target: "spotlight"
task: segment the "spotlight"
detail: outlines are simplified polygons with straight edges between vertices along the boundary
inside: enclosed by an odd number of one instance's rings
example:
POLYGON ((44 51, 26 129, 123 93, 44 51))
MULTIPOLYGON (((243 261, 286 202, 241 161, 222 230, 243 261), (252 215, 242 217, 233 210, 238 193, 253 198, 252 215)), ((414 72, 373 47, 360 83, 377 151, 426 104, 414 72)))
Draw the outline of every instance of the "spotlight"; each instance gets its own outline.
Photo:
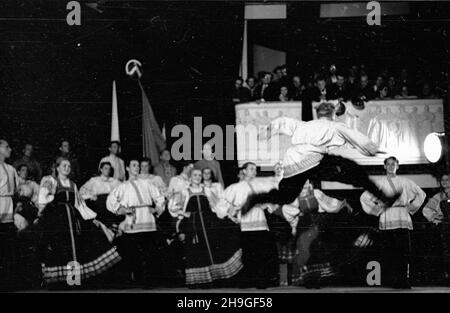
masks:
POLYGON ((445 133, 440 133, 434 132, 427 135, 424 141, 424 152, 425 156, 429 162, 434 163, 438 162, 441 158, 442 157, 445 146, 445 133))

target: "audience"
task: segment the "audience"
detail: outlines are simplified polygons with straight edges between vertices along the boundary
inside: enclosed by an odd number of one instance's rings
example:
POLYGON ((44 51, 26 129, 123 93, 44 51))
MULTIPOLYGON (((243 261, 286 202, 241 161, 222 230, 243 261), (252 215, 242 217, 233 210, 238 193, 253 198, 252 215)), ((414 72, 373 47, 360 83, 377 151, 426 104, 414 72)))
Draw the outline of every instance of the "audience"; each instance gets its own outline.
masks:
MULTIPOLYGON (((418 71, 414 82, 407 68, 403 68, 396 74, 385 67, 372 76, 376 78, 371 82, 369 73, 364 64, 358 66, 353 64, 348 70, 347 75, 333 63, 328 69, 324 66, 309 76, 296 74, 292 76, 288 76, 288 67, 284 65, 277 66, 272 72, 262 71, 258 73, 258 82, 252 75, 247 78, 245 87, 242 87, 243 80, 239 77, 235 82, 235 88, 232 97, 234 104, 255 101, 302 101, 307 104, 312 101, 331 100, 339 99, 345 101, 360 99, 367 101, 377 99, 407 99, 420 98, 429 99, 438 98, 444 92, 437 87, 433 88, 429 81, 430 76, 418 71), (281 90, 284 86, 288 90, 288 94, 283 96, 281 90)), ((304 112, 304 116, 309 116, 308 112, 304 112)))

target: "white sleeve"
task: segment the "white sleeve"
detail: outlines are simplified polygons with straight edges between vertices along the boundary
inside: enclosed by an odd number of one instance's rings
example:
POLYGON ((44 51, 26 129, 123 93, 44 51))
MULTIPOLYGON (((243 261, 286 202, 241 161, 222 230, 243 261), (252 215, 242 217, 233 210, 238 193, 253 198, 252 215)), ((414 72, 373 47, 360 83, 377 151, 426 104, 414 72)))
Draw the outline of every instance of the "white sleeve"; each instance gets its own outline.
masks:
POLYGON ((54 195, 56 188, 56 181, 53 177, 49 176, 46 176, 42 178, 40 185, 38 198, 38 202, 39 212, 40 212, 44 209, 46 205, 54 200, 54 195))
POLYGON ((430 222, 438 224, 438 223, 442 222, 443 216, 443 214, 440 208, 440 199, 439 194, 436 194, 429 200, 425 206, 422 211, 423 216, 430 222))
POLYGON ((162 214, 165 209, 165 199, 163 195, 160 192, 158 188, 150 184, 146 184, 149 186, 149 192, 153 201, 154 201, 156 211, 157 211, 158 216, 162 214))
POLYGON ((85 200, 87 199, 91 199, 94 195, 95 197, 94 182, 94 178, 90 178, 80 189, 80 193, 81 197, 85 200))
POLYGON ((84 200, 80 195, 78 192, 76 185, 75 186, 75 207, 83 218, 85 220, 90 220, 96 218, 97 214, 87 206, 84 200))
POLYGON ((186 190, 181 191, 183 192, 178 192, 172 195, 170 199, 169 200, 168 207, 169 213, 170 213, 172 217, 178 217, 182 215, 185 211, 188 199, 188 191, 186 190))
POLYGON ((409 213, 412 215, 418 211, 424 202, 426 198, 426 195, 424 191, 417 185, 413 182, 409 180, 408 193, 411 195, 407 195, 412 198, 413 198, 410 202, 409 209, 409 213))
POLYGON ((123 198, 123 189, 122 185, 120 185, 114 189, 107 197, 106 206, 109 211, 115 214, 117 214, 118 211, 121 205, 121 202, 123 198))
POLYGON ((383 212, 383 208, 377 203, 377 198, 369 192, 365 191, 361 196, 360 198, 360 202, 364 211, 368 214, 371 215, 378 216, 383 212))
POLYGON ((378 151, 378 146, 365 135, 360 132, 356 130, 351 129, 343 123, 336 123, 336 128, 338 135, 364 155, 369 156, 374 156, 378 151))

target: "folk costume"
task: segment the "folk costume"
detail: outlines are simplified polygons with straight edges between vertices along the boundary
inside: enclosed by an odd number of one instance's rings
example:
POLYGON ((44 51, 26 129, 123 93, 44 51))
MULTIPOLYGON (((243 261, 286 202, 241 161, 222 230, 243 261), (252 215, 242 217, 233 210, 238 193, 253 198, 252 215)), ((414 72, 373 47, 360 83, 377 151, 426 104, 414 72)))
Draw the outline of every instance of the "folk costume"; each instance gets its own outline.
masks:
POLYGON ((407 288, 409 285, 409 261, 411 252, 410 233, 413 228, 411 216, 419 210, 426 197, 425 192, 411 180, 397 176, 385 176, 377 182, 379 188, 387 195, 400 194, 400 196, 392 206, 386 208, 382 205, 377 197, 367 191, 362 194, 360 199, 363 210, 367 213, 371 215, 379 216, 379 228, 383 243, 383 254, 382 267, 386 275, 382 275, 382 283, 386 285, 390 285, 401 288, 407 288))
POLYGON ((121 184, 112 191, 107 198, 106 206, 109 211, 117 215, 122 214, 119 209, 124 208, 131 208, 131 213, 126 214, 125 219, 119 226, 119 230, 124 234, 118 238, 118 245, 121 255, 123 255, 125 264, 129 272, 135 283, 142 284, 148 287, 159 285, 162 279, 160 270, 161 266, 161 261, 159 252, 162 248, 162 239, 161 234, 158 230, 157 220, 164 210, 164 197, 154 185, 150 184, 147 180, 139 179, 131 179, 121 184))
POLYGON ((96 220, 96 213, 89 209, 79 194, 76 185, 69 179, 65 181, 49 176, 42 178, 39 194, 39 207, 40 211, 39 226, 43 233, 43 263, 42 267, 43 277, 46 283, 66 282, 72 270, 69 264, 79 264, 79 272, 81 276, 81 281, 104 272, 119 262, 121 258, 115 246, 111 246, 108 240, 111 240, 103 230, 105 226, 96 220))
POLYGON ((228 279, 236 275, 242 269, 242 251, 239 247, 239 229, 237 225, 219 213, 216 208, 217 198, 211 188, 201 186, 197 188, 189 187, 182 191, 177 201, 172 201, 169 205, 169 209, 173 217, 178 217, 181 221, 180 226, 180 232, 185 234, 186 238, 185 254, 186 258, 186 283, 188 286, 211 283, 220 280, 228 279))

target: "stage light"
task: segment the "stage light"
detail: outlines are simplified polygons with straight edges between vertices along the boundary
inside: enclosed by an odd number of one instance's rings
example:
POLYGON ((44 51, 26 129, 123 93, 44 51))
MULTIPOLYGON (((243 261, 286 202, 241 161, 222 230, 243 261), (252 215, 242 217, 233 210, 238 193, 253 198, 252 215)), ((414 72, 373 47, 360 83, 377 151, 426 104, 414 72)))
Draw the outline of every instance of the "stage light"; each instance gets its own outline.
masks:
POLYGON ((427 135, 424 141, 424 152, 425 156, 429 162, 434 163, 438 162, 441 159, 445 145, 444 139, 445 135, 444 133, 438 133, 434 132, 427 135))

